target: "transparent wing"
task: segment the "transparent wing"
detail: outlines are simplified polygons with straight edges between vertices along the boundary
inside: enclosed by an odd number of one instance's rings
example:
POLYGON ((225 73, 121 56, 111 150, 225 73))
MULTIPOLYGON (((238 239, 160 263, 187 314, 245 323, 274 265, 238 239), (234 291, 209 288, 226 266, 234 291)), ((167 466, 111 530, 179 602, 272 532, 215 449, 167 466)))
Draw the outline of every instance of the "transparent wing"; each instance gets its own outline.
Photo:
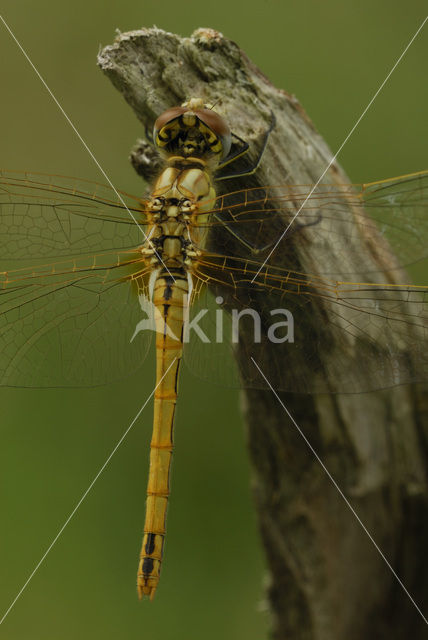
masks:
POLYGON ((145 317, 139 304, 138 293, 144 287, 143 280, 146 269, 141 263, 140 257, 129 251, 122 254, 108 253, 45 265, 0 272, 0 384, 8 386, 50 387, 55 386, 91 386, 126 377, 141 366, 148 348, 151 333, 138 330, 139 322, 145 317))
MULTIPOLYGON (((313 226, 334 238, 339 258, 347 239, 366 231, 369 236, 375 223, 392 247, 400 265, 407 266, 428 256, 428 171, 367 184, 345 185, 284 185, 245 189, 223 195, 213 200, 211 213, 196 214, 192 223, 195 228, 210 228, 213 232, 226 229, 241 241, 242 257, 261 253, 273 245, 284 234, 281 243, 286 243, 291 235, 313 226), (297 218, 287 227, 298 211, 297 218)), ((143 200, 124 192, 118 192, 120 197, 108 186, 74 178, 33 173, 22 173, 0 170, 0 238, 3 258, 44 258, 88 253, 95 251, 136 247, 144 241, 144 231, 134 221, 142 225, 146 223, 143 200)))
POLYGON ((119 191, 119 197, 113 189, 104 185, 83 180, 45 174, 23 173, 0 170, 0 240, 2 260, 50 259, 63 256, 74 256, 115 249, 125 249, 137 246, 144 242, 144 228, 137 226, 145 223, 142 200, 119 191))
MULTIPOLYGON (((237 352, 245 385, 260 386, 257 372, 250 373, 247 364, 251 355, 270 372, 273 385, 295 391, 358 391, 427 378, 425 349, 427 289, 343 281, 355 275, 352 266, 343 268, 355 237, 372 235, 375 221, 400 258, 396 264, 411 264, 427 255, 427 172, 367 185, 319 185, 312 193, 312 186, 285 186, 243 190, 216 198, 211 215, 196 215, 191 223, 199 232, 207 227, 217 246, 225 245, 222 254, 205 250, 193 267, 196 280, 229 293, 225 306, 231 311, 252 307, 261 311, 262 340, 252 340, 253 318, 249 315, 239 319, 238 332, 246 338, 238 343, 226 337, 223 345, 187 346, 187 360, 200 376, 228 381, 223 365, 226 353, 237 352), (311 243, 322 242, 327 232, 334 245, 331 257, 319 270, 330 277, 312 276, 296 271, 293 253, 283 252, 282 268, 246 258, 266 253, 284 231, 284 244, 291 234, 299 234, 312 229, 311 243), (268 339, 273 311, 284 308, 292 314, 294 336, 274 347, 281 356, 272 358, 272 341, 268 339), (228 238, 238 241, 243 256, 228 253, 228 238), (364 354, 367 365, 360 375, 351 374, 364 354), (328 385, 330 366, 340 384, 333 390, 328 385), (287 231, 288 224, 301 207, 297 220, 287 231)), ((56 177, 4 172, 0 176, 0 234, 3 241, 0 280, 0 341, 1 380, 3 384, 44 386, 97 384, 127 375, 141 364, 151 334, 147 331, 135 331, 145 316, 136 293, 144 289, 146 267, 132 249, 142 244, 140 231, 112 190, 89 182, 56 177), (70 256, 69 261, 45 265, 48 256, 70 256), (25 264, 31 257, 33 266, 15 269, 17 258, 25 264)), ((122 194, 130 210, 144 223, 143 204, 136 198, 122 194)), ((376 252, 387 260, 389 245, 376 242, 376 252)), ((211 335, 215 326, 215 317, 211 315, 211 335)), ((365 271, 371 275, 375 270, 371 264, 365 271)), ((284 320, 282 331, 290 329, 284 320)))
MULTIPOLYGON (((295 242, 301 232, 311 230, 311 242, 323 243, 323 234, 327 234, 335 255, 335 264, 328 264, 321 268, 324 274, 345 276, 344 272, 338 267, 354 238, 363 234, 368 238, 373 234, 374 224, 387 242, 383 245, 377 241, 376 250, 381 258, 390 259, 390 246, 397 258, 396 266, 408 266, 428 256, 428 171, 368 184, 352 185, 283 185, 242 190, 220 196, 214 200, 211 212, 205 212, 195 216, 193 223, 195 228, 211 228, 216 235, 216 247, 220 250, 223 245, 226 253, 230 241, 224 230, 239 241, 235 248, 242 257, 261 254, 274 246, 278 239, 282 238, 275 252, 282 252, 292 235, 295 242)), ((288 267, 292 270, 295 266, 291 261, 288 267)), ((347 275, 351 277, 355 275, 351 270, 347 275)), ((375 275, 372 265, 370 272, 375 275)))
MULTIPOLYGON (((428 287, 349 282, 341 282, 266 265, 255 261, 206 252, 195 265, 194 274, 201 282, 210 283, 219 293, 229 290, 224 308, 230 312, 235 328, 225 340, 238 355, 243 383, 247 386, 265 386, 252 362, 251 356, 265 372, 269 372, 269 380, 275 388, 296 392, 358 392, 428 379, 428 358, 426 347, 428 336, 428 287)), ((211 344, 206 344, 195 337, 196 344, 192 347, 193 355, 188 360, 198 376, 210 378, 217 370, 219 379, 228 379, 227 361, 213 360, 215 352, 211 344)), ((217 324, 215 317, 211 316, 211 325, 217 324)))
POLYGON ((193 374, 223 387, 240 388, 242 384, 236 359, 236 342, 233 338, 231 316, 224 307, 224 300, 222 296, 215 294, 199 281, 197 285, 189 311, 188 329, 183 332, 183 355, 185 364, 193 374))
MULTIPOLYGON (((421 173, 365 185, 290 185, 241 190, 215 199, 216 210, 195 217, 195 230, 210 228, 211 244, 217 251, 202 251, 195 267, 195 275, 223 295, 227 289, 225 308, 234 314, 240 336, 239 343, 229 337, 230 348, 238 357, 246 386, 264 386, 251 356, 267 374, 275 388, 301 392, 362 391, 427 379, 427 288, 387 284, 386 273, 426 258, 428 251, 428 172, 421 173), (323 258, 314 275, 297 271, 296 244, 302 253, 314 251, 323 258), (369 247, 370 262, 362 262, 360 254, 361 242, 369 247), (282 332, 287 341, 273 343, 271 338, 282 332), (271 256, 269 251, 283 234, 283 238, 271 256), (298 211, 297 219, 287 228, 298 211), (397 258, 392 257, 391 246, 397 258)), ((223 359, 215 362, 215 349, 195 339, 190 364, 199 376, 229 380, 223 359)))

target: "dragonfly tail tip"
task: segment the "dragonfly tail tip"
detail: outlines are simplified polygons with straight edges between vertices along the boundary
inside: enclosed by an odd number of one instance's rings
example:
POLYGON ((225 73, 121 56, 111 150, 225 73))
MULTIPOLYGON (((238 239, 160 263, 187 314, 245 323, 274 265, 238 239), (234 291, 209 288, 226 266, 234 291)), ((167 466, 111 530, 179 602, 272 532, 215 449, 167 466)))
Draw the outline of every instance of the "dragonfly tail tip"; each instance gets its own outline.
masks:
POLYGON ((138 584, 137 588, 139 601, 140 600, 144 600, 147 596, 152 602, 153 600, 155 595, 156 589, 156 587, 146 585, 138 584))

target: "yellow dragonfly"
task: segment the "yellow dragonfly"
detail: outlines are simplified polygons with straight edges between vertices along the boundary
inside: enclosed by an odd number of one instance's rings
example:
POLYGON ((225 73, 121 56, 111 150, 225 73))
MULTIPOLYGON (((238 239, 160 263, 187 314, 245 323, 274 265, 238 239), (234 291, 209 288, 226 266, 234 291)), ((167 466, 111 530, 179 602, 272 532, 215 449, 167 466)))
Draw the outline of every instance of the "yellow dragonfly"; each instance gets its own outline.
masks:
MULTIPOLYGON (((233 135, 224 119, 211 106, 196 98, 161 114, 154 125, 153 140, 164 162, 148 198, 138 198, 96 183, 59 176, 0 171, 0 235, 2 243, 0 277, 0 384, 10 386, 83 386, 100 384, 136 373, 145 358, 152 332, 156 334, 156 387, 144 534, 137 579, 139 596, 153 598, 158 584, 163 553, 179 367, 183 357, 199 375, 214 375, 223 383, 237 383, 229 361, 224 356, 225 349, 238 352, 240 385, 264 386, 256 368, 247 365, 251 357, 269 374, 272 387, 299 392, 356 392, 427 379, 428 288, 403 282, 400 268, 427 257, 428 171, 362 185, 280 185, 216 194, 215 181, 232 176, 223 171, 248 149, 244 141, 233 135), (327 232, 334 251, 314 275, 298 271, 293 247, 301 243, 322 242, 327 232), (343 255, 352 256, 361 235, 373 240, 372 261, 361 274, 340 266, 343 255), (320 354, 328 351, 332 334, 340 350, 330 361, 320 354), (358 374, 352 366, 356 354, 363 352, 366 368, 358 374), (272 348, 281 354, 272 367, 272 348), (205 294, 208 288, 218 296, 214 299, 205 294), (398 260, 390 257, 392 245, 398 260)), ((255 166, 235 177, 256 171, 263 149, 255 166)))

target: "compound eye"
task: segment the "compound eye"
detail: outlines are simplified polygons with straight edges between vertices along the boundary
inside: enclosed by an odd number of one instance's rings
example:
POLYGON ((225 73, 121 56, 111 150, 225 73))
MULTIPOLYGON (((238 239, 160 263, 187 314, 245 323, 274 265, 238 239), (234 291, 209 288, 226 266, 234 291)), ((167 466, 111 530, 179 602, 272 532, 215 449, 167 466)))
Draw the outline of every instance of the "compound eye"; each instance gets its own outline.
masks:
POLYGON ((218 154, 221 158, 225 158, 229 153, 232 141, 231 136, 231 132, 227 123, 219 114, 211 110, 205 108, 196 112, 198 117, 206 126, 208 130, 204 132, 209 146, 214 153, 218 154))
POLYGON ((178 119, 183 114, 184 110, 182 107, 174 107, 163 112, 157 119, 154 124, 153 133, 153 140, 156 146, 161 150, 175 140, 180 131, 180 128, 178 119))

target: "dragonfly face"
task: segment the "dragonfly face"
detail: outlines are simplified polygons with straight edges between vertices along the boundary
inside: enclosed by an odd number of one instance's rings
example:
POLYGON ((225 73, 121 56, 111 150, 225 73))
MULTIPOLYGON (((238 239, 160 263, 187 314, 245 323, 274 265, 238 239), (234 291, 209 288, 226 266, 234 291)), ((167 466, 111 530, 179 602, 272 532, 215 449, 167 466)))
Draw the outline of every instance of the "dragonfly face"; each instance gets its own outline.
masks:
POLYGON ((215 169, 227 165, 232 136, 226 122, 198 99, 162 113, 154 125, 154 138, 166 162, 146 201, 98 184, 63 177, 1 171, 0 180, 2 263, 0 270, 0 383, 12 386, 68 386, 93 385, 130 374, 142 365, 151 335, 149 329, 156 333, 157 381, 145 531, 138 575, 139 594, 153 597, 158 583, 163 549, 178 371, 182 355, 199 375, 216 372, 220 382, 227 385, 230 366, 224 352, 238 349, 244 386, 265 386, 249 362, 252 356, 262 370, 269 370, 270 383, 277 389, 304 392, 355 392, 428 378, 426 349, 428 288, 404 284, 395 275, 399 268, 427 256, 428 171, 365 185, 279 185, 274 187, 246 188, 218 196, 215 192, 215 169), (296 266, 295 242, 306 250, 328 238, 329 251, 315 273, 305 273, 296 266), (206 286, 225 297, 233 329, 227 337, 218 305, 204 308, 206 286), (353 270, 362 236, 371 247, 370 260, 361 271, 353 270), (201 313, 210 320, 187 345, 186 330, 201 313), (364 358, 365 368, 357 371, 353 363, 364 358), (300 212, 291 233, 288 227, 296 211, 300 212), (189 301, 193 304, 194 316, 186 317, 189 301), (390 243, 397 254, 397 261, 391 258, 390 243), (141 311, 154 316, 151 324, 141 311), (128 213, 144 228, 144 235, 128 213))
POLYGON ((185 157, 200 158, 217 158, 218 162, 229 154, 231 143, 231 132, 226 122, 213 109, 211 105, 205 105, 201 99, 193 99, 179 107, 175 107, 166 111, 158 117, 155 123, 153 139, 156 145, 167 157, 176 154, 181 154, 185 157))

